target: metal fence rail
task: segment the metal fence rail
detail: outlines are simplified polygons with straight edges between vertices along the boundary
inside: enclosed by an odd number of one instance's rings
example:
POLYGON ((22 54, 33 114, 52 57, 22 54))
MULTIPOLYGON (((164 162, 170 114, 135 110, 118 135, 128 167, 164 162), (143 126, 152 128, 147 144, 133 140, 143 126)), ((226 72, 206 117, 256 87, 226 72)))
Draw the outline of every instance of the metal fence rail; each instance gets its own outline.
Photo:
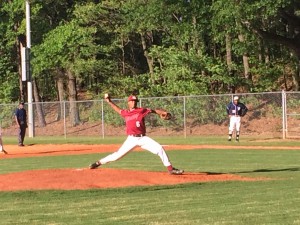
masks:
MULTIPOLYGON (((234 95, 228 94, 223 95, 210 95, 188 96, 164 97, 140 98, 139 106, 150 108, 162 108, 168 110, 174 115, 174 119, 170 121, 163 121, 156 115, 150 114, 146 119, 147 127, 147 133, 151 135, 164 136, 162 135, 175 136, 181 135, 185 137, 199 135, 227 135, 229 122, 226 113, 226 105, 230 102, 234 95)), ((78 111, 79 119, 76 125, 70 119, 70 102, 66 101, 62 102, 51 102, 33 103, 34 115, 34 132, 35 136, 79 136, 98 136, 103 138, 106 136, 116 136, 125 135, 124 121, 119 115, 112 110, 108 104, 102 100, 94 100, 90 101, 77 101, 76 106, 78 111), (41 126, 37 112, 38 104, 42 110, 46 122, 46 126, 41 126)), ((267 92, 265 93, 244 93, 238 94, 240 101, 247 105, 249 111, 242 121, 241 135, 254 136, 258 135, 275 138, 299 137, 300 101, 300 92, 267 92)), ((13 116, 14 111, 17 105, 13 104, 0 104, 0 115, 2 131, 6 136, 16 135, 16 127, 13 116)), ((125 99, 113 99, 122 109, 127 107, 125 99)))

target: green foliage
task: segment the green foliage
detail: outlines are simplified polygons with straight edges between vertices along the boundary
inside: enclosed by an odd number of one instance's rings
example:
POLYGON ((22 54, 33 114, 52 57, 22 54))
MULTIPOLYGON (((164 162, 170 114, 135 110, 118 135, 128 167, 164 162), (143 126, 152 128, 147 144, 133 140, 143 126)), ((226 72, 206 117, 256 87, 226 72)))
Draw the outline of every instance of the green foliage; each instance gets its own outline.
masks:
MULTIPOLYGON (((1 103, 9 103, 13 101, 15 101, 14 102, 19 100, 18 97, 19 93, 18 84, 16 83, 11 82, 11 80, 16 81, 15 79, 11 78, 9 81, 7 80, 1 83, 1 87, 0 94, 1 103)), ((16 74, 13 75, 17 76, 16 74)))
MULTIPOLYGON (((299 60, 295 46, 297 46, 297 23, 291 24, 288 16, 292 15, 299 20, 299 6, 296 0, 267 0, 251 1, 245 0, 234 2, 224 0, 208 1, 163 1, 157 0, 145 1, 133 0, 85 1, 33 0, 29 2, 31 7, 32 47, 32 62, 33 74, 40 85, 46 84, 47 87, 39 87, 43 95, 52 100, 56 98, 54 82, 60 74, 69 71, 76 75, 78 89, 88 90, 95 95, 109 91, 117 96, 127 96, 131 89, 139 89, 142 96, 173 96, 227 93, 233 85, 238 91, 249 90, 253 92, 280 90, 286 74, 284 69, 291 71, 290 75, 296 77, 299 60), (243 56, 248 56, 252 78, 245 80, 243 56), (232 65, 227 65, 226 36, 231 38, 232 65), (239 35, 243 35, 244 41, 239 40, 239 35), (263 35, 258 31, 265 31, 268 35, 263 35), (145 38, 144 44, 141 37, 145 38)), ((2 95, 6 101, 17 99, 15 90, 18 86, 19 74, 19 49, 18 37, 25 35, 26 26, 24 11, 25 3, 21 0, 1 1, 0 6, 0 36, 2 43, 0 50, 0 77, 14 80, 11 89, 7 87, 2 95)), ((289 84, 287 90, 298 85, 289 84)))
POLYGON ((300 101, 297 96, 289 93, 288 95, 287 104, 289 108, 290 109, 292 110, 299 109, 300 101))
MULTIPOLYGON (((124 117, 122 117, 112 109, 109 105, 105 103, 104 106, 104 119, 105 123, 113 126, 118 127, 122 126, 122 128, 125 124, 125 122, 123 118, 124 117)), ((127 101, 115 99, 113 101, 122 109, 126 109, 127 107, 127 101)))
POLYGON ((14 117, 14 113, 17 107, 15 106, 18 104, 14 105, 7 105, 1 104, 0 107, 0 122, 1 126, 0 127, 3 128, 11 127, 14 121, 15 121, 14 117))
POLYGON ((253 81, 253 87, 252 91, 256 92, 271 91, 276 91, 278 88, 279 80, 282 74, 283 68, 279 61, 277 64, 271 64, 267 66, 266 65, 258 64, 257 67, 252 69, 252 73, 254 74, 253 81), (260 74, 259 76, 256 74, 260 74))
POLYGON ((1 84, 0 95, 1 103, 9 103, 13 101, 18 101, 19 89, 19 85, 17 81, 18 74, 11 72, 12 67, 11 66, 9 60, 10 60, 7 56, 3 56, 0 60, 0 78, 1 84))
MULTIPOLYGON (((83 28, 72 22, 58 27, 49 33, 42 44, 33 48, 34 57, 33 62, 35 75, 39 74, 45 70, 48 70, 54 68, 60 68, 69 69, 76 74, 80 74, 82 71, 82 67, 84 58, 92 55, 97 49, 93 43, 91 37, 95 30, 90 28, 83 28)), ((89 68, 89 65, 94 61, 88 60, 85 68, 89 68)))
POLYGON ((187 99, 186 103, 187 117, 189 119, 189 123, 191 127, 195 126, 200 125, 211 123, 219 124, 223 122, 227 119, 226 114, 226 109, 227 101, 226 96, 224 97, 213 97, 211 98, 201 97, 202 96, 195 98, 192 97, 187 99))
POLYGON ((272 118, 281 117, 282 115, 282 98, 281 93, 263 93, 265 94, 247 95, 243 96, 241 101, 246 104, 249 109, 251 109, 252 113, 250 120, 255 119, 266 117, 268 118, 272 118))
POLYGON ((101 121, 102 119, 102 113, 101 104, 103 103, 99 104, 94 103, 90 108, 88 114, 88 121, 92 122, 101 121))
POLYGON ((22 8, 24 5, 24 1, 18 0, 14 1, 0 1, 0 15, 1 19, 0 24, 0 37, 1 41, 0 52, 0 80, 1 84, 0 95, 0 99, 1 103, 10 103, 18 100, 20 91, 19 90, 19 85, 18 81, 19 76, 17 72, 17 52, 15 47, 16 37, 22 30, 20 27, 20 31, 16 29, 20 24, 17 24, 21 21, 23 12, 22 8))
POLYGON ((192 50, 188 52, 174 48, 165 48, 157 46, 153 46, 151 49, 150 55, 158 62, 155 68, 155 75, 154 73, 155 82, 163 88, 160 88, 161 93, 157 93, 156 97, 170 94, 175 95, 183 95, 206 94, 212 92, 208 84, 211 83, 218 82, 226 84, 232 84, 233 82, 232 78, 226 76, 227 70, 225 66, 220 63, 216 63, 214 59, 205 55, 200 55, 196 52, 192 50))
POLYGON ((213 3, 211 6, 210 10, 212 14, 212 19, 211 23, 214 40, 218 42, 224 42, 225 40, 224 36, 225 38, 224 31, 228 34, 235 34, 238 32, 236 24, 237 24, 238 16, 238 10, 237 6, 235 2, 231 1, 217 0, 219 1, 213 1, 213 3))

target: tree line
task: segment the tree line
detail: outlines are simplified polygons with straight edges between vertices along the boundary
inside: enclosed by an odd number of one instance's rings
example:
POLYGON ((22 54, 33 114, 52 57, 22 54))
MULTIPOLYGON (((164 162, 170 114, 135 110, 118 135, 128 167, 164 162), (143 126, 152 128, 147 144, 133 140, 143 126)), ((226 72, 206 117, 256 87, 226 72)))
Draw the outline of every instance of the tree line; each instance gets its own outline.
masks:
MULTIPOLYGON (((64 101, 77 102, 79 90, 94 98, 107 92, 114 96, 124 97, 132 92, 144 96, 169 96, 270 91, 287 90, 300 91, 300 0, 136 0, 65 0, 30 0, 31 14, 31 64, 34 101, 64 101)), ((26 98, 26 83, 21 80, 21 47, 26 45, 25 0, 7 0, 0 2, 0 77, 1 81, 0 98, 2 102, 11 102, 26 98)), ((79 120, 75 102, 71 107, 71 115, 75 125, 79 120)))

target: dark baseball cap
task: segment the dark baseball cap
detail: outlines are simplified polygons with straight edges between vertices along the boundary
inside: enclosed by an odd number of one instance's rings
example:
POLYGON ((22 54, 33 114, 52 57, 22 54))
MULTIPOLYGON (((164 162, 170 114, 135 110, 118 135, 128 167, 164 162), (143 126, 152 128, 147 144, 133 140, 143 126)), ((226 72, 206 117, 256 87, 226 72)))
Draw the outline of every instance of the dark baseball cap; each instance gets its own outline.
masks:
POLYGON ((18 104, 24 105, 24 102, 22 101, 18 104))

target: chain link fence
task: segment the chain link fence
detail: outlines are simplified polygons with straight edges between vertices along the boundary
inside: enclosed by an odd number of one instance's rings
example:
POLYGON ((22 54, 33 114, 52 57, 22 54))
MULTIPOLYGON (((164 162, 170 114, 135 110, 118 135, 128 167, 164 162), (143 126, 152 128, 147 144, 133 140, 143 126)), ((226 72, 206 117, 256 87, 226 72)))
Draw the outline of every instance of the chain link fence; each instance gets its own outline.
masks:
MULTIPOLYGON (((162 120, 156 115, 152 114, 146 118, 147 132, 148 135, 162 136, 182 136, 187 137, 191 136, 212 135, 228 135, 229 120, 226 114, 226 107, 232 99, 234 95, 228 94, 226 95, 212 95, 188 96, 140 98, 139 106, 155 109, 164 109, 170 112, 175 118, 167 122, 162 120)), ((68 102, 51 102, 33 103, 34 115, 34 136, 79 136, 98 136, 104 138, 107 136, 118 136, 125 135, 125 128, 123 118, 119 115, 103 100, 95 100, 91 101, 76 101, 76 121, 71 115, 72 105, 68 102)), ((265 93, 244 93, 238 94, 240 101, 246 105, 249 110, 246 116, 242 118, 241 135, 254 136, 260 136, 274 138, 297 137, 299 133, 299 128, 300 110, 299 106, 300 100, 300 93, 294 92, 269 92, 265 93)), ((2 131, 6 136, 16 135, 17 129, 13 116, 14 111, 18 105, 6 104, 0 104, 0 115, 2 131)), ((127 108, 127 104, 126 99, 112 99, 120 108, 127 108)))
POLYGON ((284 98, 283 105, 284 111, 283 130, 284 128, 283 137, 286 138, 284 137, 291 138, 299 138, 300 136, 300 123, 299 125, 300 119, 300 92, 284 92, 283 94, 284 98))

